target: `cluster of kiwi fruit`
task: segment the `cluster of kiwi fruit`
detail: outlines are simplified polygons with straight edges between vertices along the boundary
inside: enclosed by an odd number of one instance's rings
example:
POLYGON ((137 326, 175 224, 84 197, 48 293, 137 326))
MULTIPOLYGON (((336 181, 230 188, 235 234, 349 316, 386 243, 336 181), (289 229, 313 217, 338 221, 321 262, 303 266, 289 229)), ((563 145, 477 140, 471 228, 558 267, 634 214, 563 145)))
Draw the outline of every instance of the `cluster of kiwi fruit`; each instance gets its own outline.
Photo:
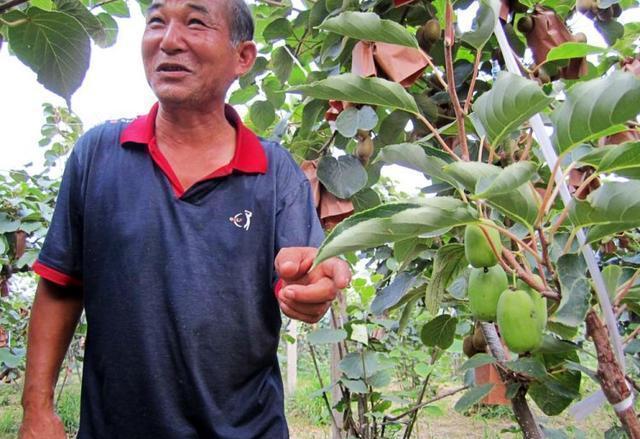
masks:
MULTIPOLYGON (((546 299, 527 284, 518 279, 514 288, 510 288, 506 272, 498 263, 497 255, 501 253, 502 247, 499 233, 491 222, 486 220, 480 223, 466 226, 464 243, 466 260, 472 265, 467 292, 470 309, 476 321, 497 322, 502 338, 509 349, 514 352, 523 353, 535 350, 541 345, 547 321, 547 308, 546 299)), ((541 284, 543 280, 538 277, 535 281, 541 284)))

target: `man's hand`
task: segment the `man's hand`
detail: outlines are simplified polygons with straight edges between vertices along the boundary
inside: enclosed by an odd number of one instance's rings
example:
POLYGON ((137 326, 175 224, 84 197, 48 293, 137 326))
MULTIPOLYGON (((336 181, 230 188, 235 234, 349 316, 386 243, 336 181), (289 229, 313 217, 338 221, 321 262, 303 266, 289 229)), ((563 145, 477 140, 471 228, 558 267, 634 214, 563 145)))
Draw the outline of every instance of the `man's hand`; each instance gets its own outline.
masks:
POLYGON ((315 323, 323 317, 339 291, 347 286, 351 279, 351 272, 347 262, 334 257, 324 261, 309 272, 318 249, 311 247, 290 247, 281 249, 275 260, 275 269, 283 284, 278 295, 278 300, 283 313, 289 317, 309 323, 315 323))
POLYGON ((63 424, 58 416, 52 411, 34 413, 28 412, 24 412, 23 419, 18 435, 18 439, 40 439, 44 438, 51 439, 67 439, 63 424))

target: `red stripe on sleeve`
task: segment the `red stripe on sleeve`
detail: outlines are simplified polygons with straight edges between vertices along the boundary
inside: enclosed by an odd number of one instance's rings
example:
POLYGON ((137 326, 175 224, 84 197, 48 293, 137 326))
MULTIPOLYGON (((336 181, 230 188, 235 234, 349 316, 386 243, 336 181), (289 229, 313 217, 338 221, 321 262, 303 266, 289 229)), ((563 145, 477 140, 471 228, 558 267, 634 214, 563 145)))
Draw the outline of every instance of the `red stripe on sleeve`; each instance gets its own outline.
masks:
POLYGON ((52 282, 60 286, 66 287, 71 286, 82 286, 82 281, 61 272, 48 266, 37 260, 32 267, 35 273, 36 273, 47 280, 52 282))

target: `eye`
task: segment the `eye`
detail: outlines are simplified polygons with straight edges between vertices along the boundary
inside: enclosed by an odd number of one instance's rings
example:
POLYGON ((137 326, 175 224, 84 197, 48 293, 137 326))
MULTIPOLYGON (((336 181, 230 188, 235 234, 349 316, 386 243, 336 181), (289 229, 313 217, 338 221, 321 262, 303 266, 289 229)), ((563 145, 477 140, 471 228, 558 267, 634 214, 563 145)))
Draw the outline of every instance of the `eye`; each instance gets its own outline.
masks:
POLYGON ((160 17, 156 16, 151 16, 147 21, 147 25, 159 24, 163 24, 164 23, 162 19, 160 17))
POLYGON ((201 20, 196 18, 192 18, 188 20, 188 25, 194 25, 205 26, 205 23, 201 20))

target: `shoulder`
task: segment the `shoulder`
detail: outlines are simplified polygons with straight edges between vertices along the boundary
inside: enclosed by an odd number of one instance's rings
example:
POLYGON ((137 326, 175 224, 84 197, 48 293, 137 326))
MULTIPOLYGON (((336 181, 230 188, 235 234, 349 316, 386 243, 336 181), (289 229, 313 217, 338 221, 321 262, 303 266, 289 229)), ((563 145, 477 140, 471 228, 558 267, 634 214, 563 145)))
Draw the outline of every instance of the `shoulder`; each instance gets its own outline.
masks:
POLYGON ((81 163, 87 163, 91 161, 97 153, 103 151, 114 150, 114 146, 120 145, 120 137, 122 130, 132 121, 129 119, 117 119, 103 122, 89 129, 80 136, 73 149, 72 155, 81 163))

